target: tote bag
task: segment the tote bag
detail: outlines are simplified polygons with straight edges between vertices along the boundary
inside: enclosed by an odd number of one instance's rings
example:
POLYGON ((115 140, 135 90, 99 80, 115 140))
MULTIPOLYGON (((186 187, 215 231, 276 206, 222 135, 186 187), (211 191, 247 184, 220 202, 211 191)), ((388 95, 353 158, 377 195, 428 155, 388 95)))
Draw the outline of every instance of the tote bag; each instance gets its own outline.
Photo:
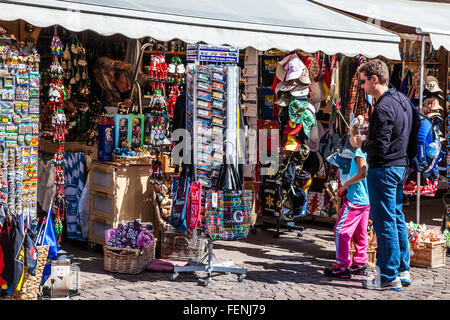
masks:
POLYGON ((245 239, 248 235, 250 228, 251 220, 252 198, 252 194, 251 190, 244 190, 234 165, 229 165, 225 163, 221 168, 217 185, 216 190, 208 192, 206 196, 205 218, 206 222, 205 227, 205 232, 211 239, 234 240, 245 239), (225 188, 225 180, 229 180, 228 188, 225 188))
POLYGON ((182 233, 187 230, 186 212, 187 206, 187 195, 189 194, 190 178, 181 178, 173 180, 173 202, 170 216, 169 217, 169 224, 174 227, 177 231, 182 233))

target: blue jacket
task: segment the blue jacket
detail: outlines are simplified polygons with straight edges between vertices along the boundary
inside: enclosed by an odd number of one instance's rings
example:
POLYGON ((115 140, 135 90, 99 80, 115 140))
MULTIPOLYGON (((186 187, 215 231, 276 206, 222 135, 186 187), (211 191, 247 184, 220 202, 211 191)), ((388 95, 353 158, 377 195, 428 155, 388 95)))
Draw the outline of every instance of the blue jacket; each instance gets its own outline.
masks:
POLYGON ((369 132, 368 137, 363 143, 361 150, 367 153, 367 161, 370 168, 390 167, 399 166, 408 166, 409 162, 407 154, 408 143, 412 128, 412 110, 408 103, 407 98, 403 93, 399 92, 394 88, 387 91, 379 98, 374 107, 374 110, 369 119, 369 132))

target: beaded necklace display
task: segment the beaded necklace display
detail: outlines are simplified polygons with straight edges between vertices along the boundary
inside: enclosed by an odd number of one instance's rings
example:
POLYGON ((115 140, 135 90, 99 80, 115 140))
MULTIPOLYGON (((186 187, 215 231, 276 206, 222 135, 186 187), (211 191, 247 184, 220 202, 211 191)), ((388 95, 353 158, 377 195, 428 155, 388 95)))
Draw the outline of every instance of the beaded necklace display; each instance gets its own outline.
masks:
POLYGON ((53 138, 52 142, 57 144, 56 151, 52 160, 55 166, 55 179, 56 195, 53 203, 56 208, 57 212, 55 220, 55 232, 59 242, 61 241, 62 227, 62 222, 65 218, 66 201, 64 191, 64 167, 65 163, 64 156, 65 131, 66 127, 66 119, 63 108, 65 99, 66 99, 63 81, 63 69, 60 63, 63 51, 63 46, 57 34, 55 26, 54 36, 51 45, 51 49, 53 57, 53 61, 50 67, 49 72, 51 79, 49 94, 49 109, 52 114, 53 138))

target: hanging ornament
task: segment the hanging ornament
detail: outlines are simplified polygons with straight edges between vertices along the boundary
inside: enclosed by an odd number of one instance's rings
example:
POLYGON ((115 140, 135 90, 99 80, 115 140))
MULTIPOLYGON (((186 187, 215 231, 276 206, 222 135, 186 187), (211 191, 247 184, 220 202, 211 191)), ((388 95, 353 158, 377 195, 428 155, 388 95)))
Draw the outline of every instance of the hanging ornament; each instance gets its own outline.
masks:
POLYGON ((64 60, 70 60, 70 53, 69 48, 67 43, 66 46, 63 56, 64 60))
POLYGON ((78 83, 81 79, 81 77, 79 71, 78 70, 75 76, 76 83, 77 81, 78 83))

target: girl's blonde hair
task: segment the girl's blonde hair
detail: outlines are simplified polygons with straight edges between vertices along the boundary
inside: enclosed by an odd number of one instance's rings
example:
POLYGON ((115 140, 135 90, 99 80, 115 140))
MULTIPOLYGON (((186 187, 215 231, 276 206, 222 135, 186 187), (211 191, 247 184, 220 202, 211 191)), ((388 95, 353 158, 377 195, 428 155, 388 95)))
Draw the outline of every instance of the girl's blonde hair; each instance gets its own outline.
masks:
POLYGON ((94 77, 96 82, 101 88, 106 89, 113 89, 112 82, 109 77, 109 73, 114 70, 114 78, 118 79, 122 73, 126 73, 131 67, 132 65, 119 60, 114 60, 107 57, 100 57, 94 65, 93 70, 94 77))

